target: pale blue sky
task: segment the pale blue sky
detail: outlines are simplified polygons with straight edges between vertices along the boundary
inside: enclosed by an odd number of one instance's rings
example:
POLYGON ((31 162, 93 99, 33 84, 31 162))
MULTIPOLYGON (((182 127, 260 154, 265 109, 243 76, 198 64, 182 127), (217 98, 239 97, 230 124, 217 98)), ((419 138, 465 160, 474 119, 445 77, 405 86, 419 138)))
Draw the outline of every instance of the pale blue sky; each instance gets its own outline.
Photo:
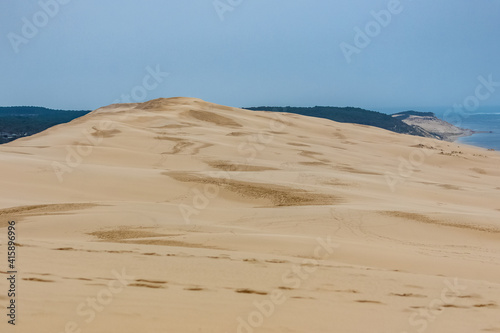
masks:
MULTIPOLYGON (((415 108, 429 106, 450 106, 473 94, 478 84, 478 76, 493 75, 494 80, 500 82, 500 0, 400 0, 400 6, 386 26, 372 32, 371 43, 353 56, 349 64, 340 47, 342 42, 354 45, 355 28, 364 29, 374 18, 370 11, 388 10, 388 0, 219 0, 236 5, 219 17, 212 0, 44 0, 40 3, 53 4, 45 11, 56 10, 52 18, 44 12, 38 0, 5 0, 0 3, 0 105, 33 105, 67 109, 94 109, 122 99, 122 95, 135 93, 134 101, 163 97, 183 96, 198 97, 212 102, 234 106, 279 105, 310 106, 318 105, 355 106, 376 110, 386 107, 415 108), (169 76, 160 75, 160 83, 147 76, 149 71, 158 68, 169 76), (36 33, 28 30, 25 23, 41 25, 36 33)), ((499 87, 481 106, 500 105, 499 87)))

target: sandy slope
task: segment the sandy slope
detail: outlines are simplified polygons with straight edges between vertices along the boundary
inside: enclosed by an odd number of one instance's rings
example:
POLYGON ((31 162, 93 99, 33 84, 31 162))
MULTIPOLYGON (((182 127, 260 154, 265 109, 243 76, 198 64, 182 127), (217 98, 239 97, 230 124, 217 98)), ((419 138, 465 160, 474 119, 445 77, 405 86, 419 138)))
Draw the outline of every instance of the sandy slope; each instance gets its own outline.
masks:
POLYGON ((288 114, 248 111, 216 105, 192 98, 177 98, 101 108, 68 124, 57 126, 37 135, 0 146, 1 308, 6 307, 6 221, 17 221, 18 243, 18 324, 14 329, 6 324, 6 310, 2 310, 1 332, 422 332, 500 332, 500 180, 500 154, 476 148, 397 134, 374 128, 288 114))
MULTIPOLYGON (((411 115, 403 119, 399 117, 403 122, 409 125, 418 126, 424 129, 425 131, 439 135, 437 138, 440 138, 446 141, 452 142, 456 140, 461 137, 473 135, 474 131, 457 127, 454 125, 438 118, 435 116, 421 116, 411 115)), ((393 117, 397 117, 394 114, 393 117)))

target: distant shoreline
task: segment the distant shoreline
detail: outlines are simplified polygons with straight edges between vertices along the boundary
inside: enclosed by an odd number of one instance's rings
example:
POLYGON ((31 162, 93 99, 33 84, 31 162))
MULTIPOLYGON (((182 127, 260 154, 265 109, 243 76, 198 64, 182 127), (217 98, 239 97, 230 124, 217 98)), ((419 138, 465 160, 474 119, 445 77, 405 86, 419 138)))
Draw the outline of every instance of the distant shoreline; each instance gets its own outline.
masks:
POLYGON ((472 146, 490 150, 491 151, 500 151, 499 147, 493 147, 489 144, 483 144, 479 142, 471 142, 463 141, 465 138, 465 140, 474 136, 477 134, 493 134, 496 132, 490 131, 471 131, 474 132, 470 135, 466 135, 455 138, 453 142, 456 143, 464 144, 472 146))

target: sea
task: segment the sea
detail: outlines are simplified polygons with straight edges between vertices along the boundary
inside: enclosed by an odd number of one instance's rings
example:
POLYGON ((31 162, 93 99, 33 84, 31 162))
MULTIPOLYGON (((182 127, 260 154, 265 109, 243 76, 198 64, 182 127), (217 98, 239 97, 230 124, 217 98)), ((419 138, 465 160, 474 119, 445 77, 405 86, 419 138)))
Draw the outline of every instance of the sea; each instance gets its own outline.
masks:
POLYGON ((475 131, 492 131, 492 133, 478 133, 468 137, 459 138, 457 141, 462 143, 500 151, 500 112, 498 113, 478 113, 472 115, 464 121, 462 127, 471 129, 475 131))
POLYGON ((471 136, 459 138, 456 142, 480 147, 500 151, 500 106, 498 107, 481 107, 472 112, 462 111, 456 111, 449 107, 437 107, 403 108, 387 108, 380 111, 389 114, 411 110, 425 112, 433 112, 437 117, 446 121, 456 126, 463 128, 470 129, 477 132, 489 132, 487 133, 478 133, 471 136))

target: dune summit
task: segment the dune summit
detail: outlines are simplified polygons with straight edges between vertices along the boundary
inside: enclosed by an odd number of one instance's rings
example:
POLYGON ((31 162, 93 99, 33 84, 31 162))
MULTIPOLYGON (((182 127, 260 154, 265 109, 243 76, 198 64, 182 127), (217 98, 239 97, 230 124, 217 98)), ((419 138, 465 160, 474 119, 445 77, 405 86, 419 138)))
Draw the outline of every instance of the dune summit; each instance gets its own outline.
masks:
MULTIPOLYGON (((0 146, 0 227, 2 231, 1 261, 7 263, 6 232, 9 221, 17 221, 18 310, 16 328, 1 320, 0 331, 5 332, 216 332, 500 332, 498 316, 500 297, 500 156, 497 152, 431 139, 402 135, 367 126, 348 124, 293 114, 243 110, 214 104, 192 98, 169 98, 134 104, 117 104, 95 110, 85 116, 28 137, 0 146)), ((1 282, 0 308, 8 307, 7 283, 1 282)), ((0 265, 0 278, 5 281, 9 270, 0 265)))

